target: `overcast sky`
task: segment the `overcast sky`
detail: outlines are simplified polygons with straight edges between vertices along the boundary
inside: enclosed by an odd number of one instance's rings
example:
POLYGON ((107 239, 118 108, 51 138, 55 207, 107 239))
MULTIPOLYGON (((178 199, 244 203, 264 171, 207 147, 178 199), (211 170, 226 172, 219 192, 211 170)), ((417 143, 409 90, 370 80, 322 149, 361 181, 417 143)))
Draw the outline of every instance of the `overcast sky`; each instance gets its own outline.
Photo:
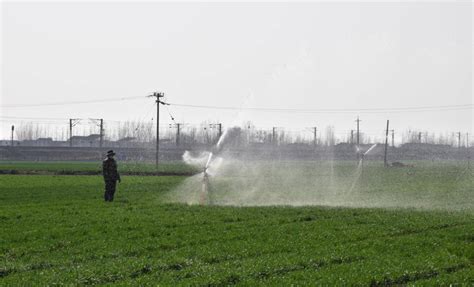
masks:
MULTIPOLYGON (((471 1, 454 2, 352 3, 170 3, 154 2, 138 3, 90 2, 68 3, 2 3, 0 138, 8 138, 10 126, 22 118, 102 118, 106 120, 151 120, 154 116, 153 101, 144 97, 154 91, 162 91, 170 103, 209 106, 242 107, 241 111, 172 106, 168 107, 178 122, 197 123, 204 121, 222 122, 225 126, 240 125, 248 119, 260 127, 286 127, 294 129, 332 125, 340 132, 354 129, 357 115, 362 118, 361 129, 381 133, 388 118, 395 130, 416 129, 438 132, 473 132, 473 108, 444 111, 388 112, 367 113, 364 109, 422 107, 473 104, 473 30, 471 1), (29 107, 23 105, 131 97, 136 96, 144 99, 102 103, 29 107), (339 111, 313 113, 247 110, 248 107, 284 109, 335 109, 339 111)), ((164 126, 171 122, 167 111, 163 109, 161 120, 164 126)))

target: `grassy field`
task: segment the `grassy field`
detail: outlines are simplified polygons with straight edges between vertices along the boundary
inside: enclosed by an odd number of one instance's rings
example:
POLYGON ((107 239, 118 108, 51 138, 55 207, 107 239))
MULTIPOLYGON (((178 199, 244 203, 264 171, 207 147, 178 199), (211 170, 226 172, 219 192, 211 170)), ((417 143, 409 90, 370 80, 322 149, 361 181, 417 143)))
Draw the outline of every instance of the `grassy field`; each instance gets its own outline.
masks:
MULTIPOLYGON (((428 209, 461 210, 474 210, 474 169, 461 162, 413 162, 413 167, 399 168, 384 168, 381 162, 366 162, 361 170, 352 161, 336 162, 280 162, 276 164, 265 162, 255 162, 251 163, 239 161, 226 162, 224 161, 211 179, 210 189, 212 202, 221 205, 258 206, 271 205, 317 205, 359 207, 408 207, 428 209)), ((197 175, 186 179, 184 184, 169 197, 171 201, 191 203, 199 202, 199 193, 201 189, 202 175, 197 175)))
MULTIPOLYGON (((79 161, 75 162, 60 161, 42 162, 16 161, 0 161, 0 172, 9 173, 27 173, 32 174, 37 173, 42 174, 46 173, 57 174, 79 174, 83 173, 90 174, 100 174, 102 170, 101 162, 83 162, 79 161)), ((189 175, 197 172, 196 168, 185 164, 180 161, 160 163, 158 171, 154 163, 130 162, 119 162, 120 173, 121 172, 125 174, 139 175, 156 174, 154 173, 167 174, 178 174, 189 175)))
MULTIPOLYGON (((471 197, 461 210, 449 209, 426 210, 394 208, 349 208, 268 206, 264 207, 194 206, 165 202, 190 178, 183 176, 124 176, 113 203, 102 202, 103 185, 101 176, 38 175, 0 175, 0 285, 52 285, 56 284, 91 285, 97 284, 189 286, 266 285, 359 285, 386 286, 412 284, 423 286, 458 284, 469 286, 474 285, 474 214, 471 197)), ((440 179, 446 167, 425 164, 416 168, 417 177, 403 177, 405 170, 391 170, 383 176, 376 167, 369 168, 361 179, 359 188, 367 186, 372 194, 389 190, 414 192, 418 188, 420 197, 427 190, 438 193, 444 201, 460 192, 471 192, 472 174, 465 174, 459 180, 454 172, 440 179)), ((348 168, 343 164, 338 173, 348 168)), ((75 169, 66 163, 65 168, 75 169)))

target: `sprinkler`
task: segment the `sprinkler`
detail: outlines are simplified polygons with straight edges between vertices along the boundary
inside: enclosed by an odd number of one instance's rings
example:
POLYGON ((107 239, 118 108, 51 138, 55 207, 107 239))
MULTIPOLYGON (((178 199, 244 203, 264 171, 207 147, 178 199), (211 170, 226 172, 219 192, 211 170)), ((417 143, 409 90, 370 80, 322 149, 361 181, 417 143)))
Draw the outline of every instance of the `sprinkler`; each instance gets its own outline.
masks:
POLYGON ((200 203, 201 205, 205 205, 208 201, 209 193, 209 175, 207 171, 212 160, 213 154, 214 153, 210 152, 207 162, 203 170, 202 187, 200 199, 200 203))
POLYGON ((209 177, 207 172, 207 168, 205 167, 203 172, 202 187, 200 198, 200 205, 205 205, 207 201, 209 189, 209 177))
POLYGON ((359 146, 356 146, 356 150, 357 156, 359 160, 358 163, 358 167, 361 167, 365 156, 377 146, 377 144, 373 144, 370 148, 363 153, 361 153, 361 150, 359 146))
POLYGON ((364 157, 377 146, 377 144, 373 144, 368 150, 363 153, 359 152, 361 151, 358 145, 356 148, 359 160, 356 172, 356 176, 349 190, 349 192, 352 192, 362 173, 362 169, 364 157))
POLYGON ((375 144, 371 146, 367 151, 362 154, 361 155, 359 163, 359 165, 362 165, 363 160, 365 156, 377 146, 377 144, 375 144))
POLYGON ((221 150, 224 138, 226 137, 228 130, 228 129, 224 131, 224 132, 220 137, 214 149, 209 154, 206 164, 203 169, 202 187, 200 197, 200 205, 204 205, 208 203, 213 203, 210 201, 209 190, 209 175, 208 170, 213 160, 213 157, 214 153, 218 153, 221 150))

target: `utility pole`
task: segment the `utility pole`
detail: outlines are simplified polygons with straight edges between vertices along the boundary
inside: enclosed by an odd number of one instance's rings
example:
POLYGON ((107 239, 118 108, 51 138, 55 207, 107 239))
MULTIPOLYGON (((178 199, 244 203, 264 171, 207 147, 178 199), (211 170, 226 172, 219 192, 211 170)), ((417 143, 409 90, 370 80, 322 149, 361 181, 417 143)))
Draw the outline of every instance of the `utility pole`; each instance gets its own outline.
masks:
POLYGON ((388 141, 389 125, 389 120, 387 120, 386 135, 385 142, 384 159, 384 166, 386 167, 388 166, 387 159, 387 155, 388 141))
POLYGON ((100 140, 99 146, 102 148, 103 146, 103 119, 90 119, 90 121, 91 121, 98 126, 100 130, 99 132, 100 138, 99 136, 100 140), (98 121, 98 125, 97 123, 98 121))
POLYGON ((392 144, 392 148, 395 147, 394 144, 394 129, 391 130, 392 144))
POLYGON ((156 117, 157 121, 156 130, 156 168, 158 168, 159 160, 159 106, 160 104, 165 105, 170 105, 166 103, 160 100, 160 99, 164 97, 164 93, 158 92, 154 92, 153 94, 148 96, 148 97, 152 97, 157 99, 155 101, 157 105, 157 112, 156 117))
MULTIPOLYGON (((470 171, 471 165, 471 154, 468 150, 467 152, 468 162, 468 168, 470 171)), ((469 147, 469 133, 466 133, 466 151, 469 147)))
POLYGON ((72 141, 73 133, 73 127, 77 125, 79 123, 80 119, 69 119, 69 128, 70 140, 69 144, 71 148, 73 145, 72 141))
POLYGON ((69 142, 69 146, 72 147, 72 131, 73 123, 73 119, 69 119, 69 134, 70 138, 69 142))
POLYGON ((215 143, 216 145, 219 141, 222 135, 222 123, 218 123, 216 124, 209 124, 209 128, 212 129, 217 128, 218 130, 217 138, 215 139, 215 143))
POLYGON ((250 145, 251 139, 251 128, 250 123, 247 128, 247 144, 250 145))
POLYGON ((458 148, 461 148, 461 132, 458 132, 458 148))
POLYGON ((12 125, 11 130, 11 147, 15 146, 14 145, 14 125, 12 125))
POLYGON ((222 123, 219 123, 217 124, 218 128, 218 141, 219 141, 222 135, 222 123))
POLYGON ((103 145, 103 135, 104 137, 103 130, 104 132, 103 125, 103 119, 100 119, 100 146, 102 149, 103 145))
POLYGON ((179 146, 180 144, 180 129, 181 125, 180 123, 176 123, 177 130, 176 133, 176 146, 179 146))
POLYGON ((272 144, 275 145, 276 145, 276 127, 273 127, 272 130, 272 144))
POLYGON ((422 134, 423 133, 419 132, 418 137, 418 141, 421 145, 421 140, 422 134))
POLYGON ((359 146, 360 142, 360 135, 359 124, 361 120, 360 121, 359 117, 358 115, 356 122, 357 122, 357 146, 359 146))
POLYGON ((313 146, 316 147, 317 145, 317 127, 313 127, 313 136, 314 134, 313 146))

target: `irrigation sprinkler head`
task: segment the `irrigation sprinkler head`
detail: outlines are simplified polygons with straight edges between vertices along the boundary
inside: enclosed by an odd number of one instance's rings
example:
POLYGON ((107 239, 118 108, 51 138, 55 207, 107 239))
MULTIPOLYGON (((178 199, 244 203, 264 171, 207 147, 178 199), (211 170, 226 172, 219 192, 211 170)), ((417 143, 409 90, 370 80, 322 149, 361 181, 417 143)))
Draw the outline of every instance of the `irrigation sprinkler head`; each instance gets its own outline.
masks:
POLYGON ((207 173, 208 167, 204 167, 203 170, 203 177, 208 177, 208 171, 207 173))

